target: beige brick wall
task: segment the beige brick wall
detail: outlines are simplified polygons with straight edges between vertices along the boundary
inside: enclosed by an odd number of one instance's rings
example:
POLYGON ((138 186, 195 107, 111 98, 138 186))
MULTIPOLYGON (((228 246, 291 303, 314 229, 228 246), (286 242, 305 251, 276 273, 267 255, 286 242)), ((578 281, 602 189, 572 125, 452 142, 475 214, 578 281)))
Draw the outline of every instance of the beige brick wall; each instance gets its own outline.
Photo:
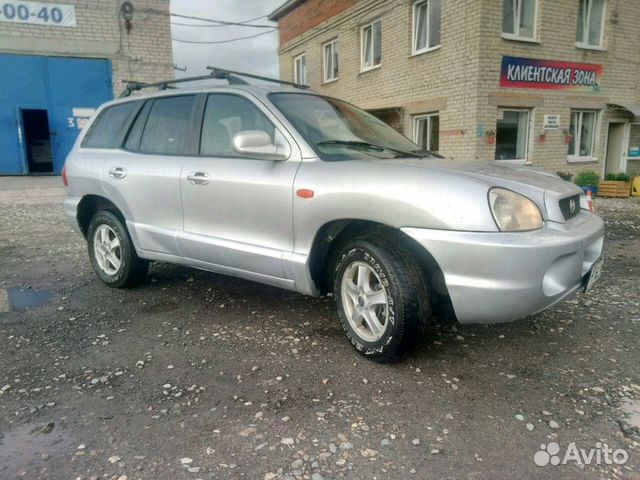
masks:
MULTIPOLYGON (((578 0, 538 0, 537 43, 531 43, 506 40, 501 37, 502 1, 484 0, 482 12, 483 36, 486 45, 481 54, 481 75, 478 87, 480 97, 477 123, 494 124, 501 95, 505 103, 515 102, 518 106, 532 108, 533 118, 529 154, 530 161, 535 165, 541 165, 551 171, 561 170, 575 172, 586 169, 603 171, 608 121, 616 119, 628 120, 631 116, 624 113, 607 113, 607 103, 640 104, 640 37, 637 26, 640 21, 640 0, 616 1, 608 0, 605 21, 603 51, 577 48, 575 42, 578 0), (604 65, 604 73, 599 93, 580 93, 523 89, 501 89, 498 82, 503 55, 604 65), (594 149, 594 162, 584 163, 568 163, 564 130, 569 128, 571 108, 595 109, 600 111, 597 133, 594 149), (539 142, 539 137, 543 132, 544 115, 560 115, 561 123, 560 131, 547 131, 544 143, 539 142), (510 95, 521 101, 504 98, 510 95)), ((478 150, 480 157, 491 159, 495 153, 495 148, 479 140, 478 150)))
POLYGON ((312 88, 322 93, 346 99, 366 109, 401 107, 404 111, 403 132, 412 137, 412 115, 440 111, 440 151, 449 158, 491 160, 495 159, 495 146, 488 143, 486 137, 476 135, 480 124, 485 130, 495 130, 499 106, 531 108, 532 120, 528 157, 531 164, 543 166, 549 170, 577 171, 588 168, 602 171, 608 121, 615 117, 629 121, 630 115, 623 113, 607 113, 607 103, 640 103, 640 36, 637 29, 640 24, 640 0, 608 1, 603 51, 586 50, 575 47, 578 0, 538 0, 537 42, 533 43, 502 39, 502 0, 442 0, 441 49, 411 57, 412 0, 360 0, 355 6, 282 45, 279 51, 281 75, 285 79, 293 79, 293 56, 306 52, 309 82, 312 88), (579 93, 525 89, 504 89, 499 84, 501 61, 504 55, 573 62, 603 64, 604 76, 599 93, 579 93), (568 129, 571 107, 601 110, 593 163, 568 163, 564 129, 568 129), (360 73, 360 27, 376 18, 382 18, 382 67, 366 73, 360 73), (322 85, 322 43, 337 37, 340 54, 339 80, 322 85), (539 141, 544 115, 561 115, 561 130, 547 132, 543 143, 539 141))
POLYGON ((52 3, 63 3, 75 5, 77 27, 62 27, 0 22, 0 53, 6 53, 103 58, 110 59, 112 63, 114 95, 118 95, 123 88, 122 79, 128 79, 143 81, 151 81, 173 77, 173 67, 171 37, 169 18, 169 0, 133 0, 135 11, 130 35, 127 33, 119 12, 121 0, 57 0, 52 3))
POLYGON ((404 133, 411 137, 411 115, 440 111, 441 150, 449 156, 462 157, 471 147, 472 137, 468 132, 475 129, 469 110, 475 111, 476 95, 472 86, 473 78, 477 77, 479 61, 479 45, 466 41, 467 36, 478 35, 480 30, 480 3, 461 0, 443 1, 442 21, 444 34, 440 49, 411 57, 411 30, 412 2, 404 0, 380 1, 362 0, 354 7, 286 44, 280 50, 280 64, 282 78, 293 79, 293 57, 304 52, 307 56, 308 76, 311 87, 323 93, 347 99, 365 109, 374 109, 402 107, 406 113, 403 122, 404 133), (360 73, 360 26, 378 18, 382 19, 382 62, 380 68, 360 73), (339 80, 322 85, 322 45, 331 39, 338 37, 340 64, 339 80), (458 21, 459 12, 467 10, 465 22, 458 21), (459 92, 455 96, 450 92, 459 92))

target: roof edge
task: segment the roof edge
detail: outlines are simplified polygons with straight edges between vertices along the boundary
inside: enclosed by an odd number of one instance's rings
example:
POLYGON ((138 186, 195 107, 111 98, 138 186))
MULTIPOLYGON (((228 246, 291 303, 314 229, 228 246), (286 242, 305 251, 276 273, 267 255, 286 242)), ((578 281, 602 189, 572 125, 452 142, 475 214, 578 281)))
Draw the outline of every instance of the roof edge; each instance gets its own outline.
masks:
POLYGON ((608 102, 608 105, 620 110, 624 110, 630 113, 634 116, 640 118, 640 103, 636 104, 635 103, 619 102, 608 102))
POLYGON ((301 4, 306 2, 308 0, 288 0, 275 10, 268 15, 268 20, 273 21, 277 21, 288 13, 296 8, 301 4))

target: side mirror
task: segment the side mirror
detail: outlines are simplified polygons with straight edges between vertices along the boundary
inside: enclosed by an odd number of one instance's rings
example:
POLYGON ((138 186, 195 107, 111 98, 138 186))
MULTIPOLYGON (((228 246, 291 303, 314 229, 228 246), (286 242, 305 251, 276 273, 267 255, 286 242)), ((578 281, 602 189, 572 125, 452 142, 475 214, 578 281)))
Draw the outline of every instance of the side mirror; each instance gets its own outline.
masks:
POLYGON ((285 160, 289 155, 289 146, 276 130, 276 137, 280 137, 281 141, 277 143, 273 144, 270 137, 266 132, 259 130, 248 130, 238 132, 233 137, 232 142, 235 151, 244 155, 253 156, 274 160, 285 160))

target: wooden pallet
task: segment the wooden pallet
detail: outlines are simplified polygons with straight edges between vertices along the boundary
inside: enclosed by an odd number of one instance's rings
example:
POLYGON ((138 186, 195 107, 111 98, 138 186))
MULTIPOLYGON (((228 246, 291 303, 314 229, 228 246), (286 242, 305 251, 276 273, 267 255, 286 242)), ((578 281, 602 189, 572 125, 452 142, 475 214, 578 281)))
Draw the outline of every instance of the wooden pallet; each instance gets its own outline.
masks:
POLYGON ((630 197, 630 192, 631 186, 630 182, 612 181, 600 181, 598 189, 598 195, 602 197, 626 198, 630 197))

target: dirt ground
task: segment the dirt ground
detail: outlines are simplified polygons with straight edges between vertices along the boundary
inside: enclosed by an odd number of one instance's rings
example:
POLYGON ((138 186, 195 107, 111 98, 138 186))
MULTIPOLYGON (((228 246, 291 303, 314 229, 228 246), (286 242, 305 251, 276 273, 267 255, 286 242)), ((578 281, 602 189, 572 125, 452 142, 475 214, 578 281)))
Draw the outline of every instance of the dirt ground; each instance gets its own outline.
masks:
POLYGON ((435 321, 420 349, 400 363, 380 366, 357 355, 345 338, 337 321, 331 298, 314 299, 249 282, 166 264, 153 264, 147 283, 132 290, 111 290, 99 284, 91 269, 83 239, 73 233, 63 217, 61 203, 64 193, 59 178, 0 178, 0 479, 335 479, 471 479, 544 478, 583 479, 640 478, 640 199, 597 201, 597 209, 607 222, 605 270, 597 287, 534 317, 509 324, 489 326, 457 326, 435 321), (585 465, 574 459, 562 464, 571 441, 577 449, 594 450, 602 462, 585 465), (627 456, 625 464, 604 464, 605 448, 617 450, 618 461, 627 456), (546 467, 535 465, 555 452, 554 441, 561 449, 546 467))

